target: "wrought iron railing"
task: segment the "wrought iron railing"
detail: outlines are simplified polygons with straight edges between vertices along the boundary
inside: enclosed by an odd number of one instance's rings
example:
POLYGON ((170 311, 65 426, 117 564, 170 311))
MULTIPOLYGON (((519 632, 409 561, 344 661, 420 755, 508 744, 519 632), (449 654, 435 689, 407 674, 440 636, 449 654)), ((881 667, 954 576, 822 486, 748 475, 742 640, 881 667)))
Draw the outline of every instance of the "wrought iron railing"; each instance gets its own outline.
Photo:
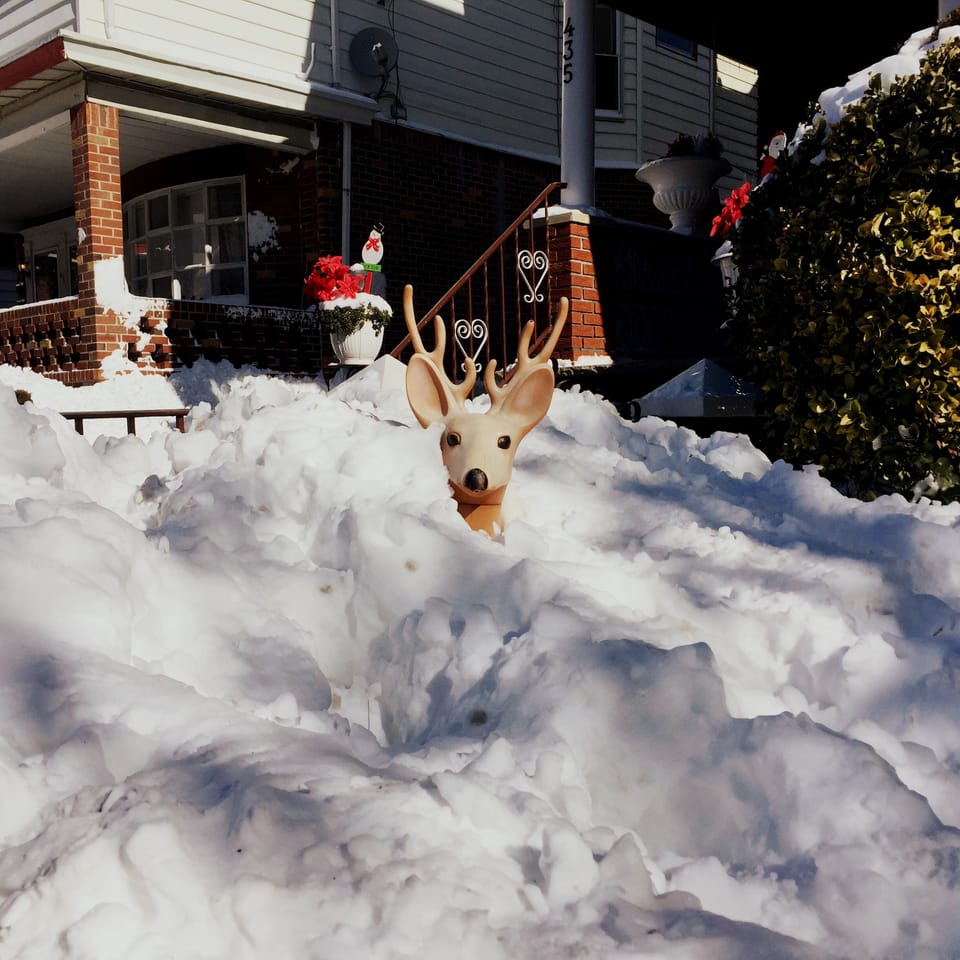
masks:
MULTIPOLYGON (((430 325, 425 338, 428 349, 433 347, 433 318, 439 314, 447 325, 447 342, 444 363, 448 375, 455 382, 462 380, 467 363, 473 363, 479 371, 494 357, 500 376, 513 364, 522 326, 531 319, 536 323, 532 342, 534 346, 546 335, 552 323, 551 308, 556 280, 550 268, 548 244, 548 218, 551 196, 566 186, 561 182, 554 182, 544 189, 449 289, 418 321, 418 330, 430 325)), ((413 351, 409 334, 391 352, 391 356, 405 361, 413 351)))

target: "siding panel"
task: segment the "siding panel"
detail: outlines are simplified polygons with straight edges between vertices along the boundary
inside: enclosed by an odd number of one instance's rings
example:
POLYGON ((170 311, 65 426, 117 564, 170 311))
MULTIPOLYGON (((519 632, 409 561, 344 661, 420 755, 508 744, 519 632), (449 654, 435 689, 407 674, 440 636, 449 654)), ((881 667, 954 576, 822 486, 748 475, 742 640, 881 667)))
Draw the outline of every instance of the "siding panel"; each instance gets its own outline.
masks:
POLYGON ((60 29, 73 29, 76 22, 71 2, 67 0, 8 0, 0 6, 0 65, 22 53, 54 38, 60 29))
MULTIPOLYGON (((487 0, 466 3, 462 14, 419 0, 408 0, 393 22, 399 54, 396 76, 391 76, 387 91, 394 91, 397 76, 409 124, 516 151, 556 157, 559 139, 559 112, 557 76, 557 27, 553 0, 530 0, 522 6, 487 0)), ((348 60, 349 42, 358 30, 369 26, 390 27, 382 8, 363 4, 358 9, 371 15, 366 20, 345 10, 341 18, 344 84, 365 93, 375 93, 379 81, 356 74, 348 60)), ((383 113, 389 117, 389 100, 383 101, 383 113)))

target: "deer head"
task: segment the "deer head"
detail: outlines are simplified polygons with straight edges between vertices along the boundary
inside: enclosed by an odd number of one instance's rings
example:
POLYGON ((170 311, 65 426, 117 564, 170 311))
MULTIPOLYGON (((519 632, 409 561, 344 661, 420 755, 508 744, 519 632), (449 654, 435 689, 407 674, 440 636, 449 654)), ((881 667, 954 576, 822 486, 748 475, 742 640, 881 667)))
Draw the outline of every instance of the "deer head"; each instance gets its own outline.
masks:
POLYGON ((548 412, 554 388, 554 371, 549 361, 567 317, 568 299, 561 297, 558 316, 544 347, 533 358, 528 354, 535 323, 530 320, 521 331, 517 363, 512 377, 503 385, 496 383, 496 360, 489 361, 484 371, 483 381, 490 400, 490 408, 482 414, 467 411, 465 404, 476 382, 477 372, 473 362, 467 361, 464 380, 455 385, 443 371, 443 355, 446 343, 445 325, 439 316, 435 317, 435 349, 426 351, 414 315, 412 286, 406 285, 403 296, 404 318, 415 352, 406 369, 406 392, 412 411, 422 427, 442 423, 441 449, 453 496, 460 512, 472 529, 485 531, 492 536, 503 527, 502 504, 519 442, 548 412))

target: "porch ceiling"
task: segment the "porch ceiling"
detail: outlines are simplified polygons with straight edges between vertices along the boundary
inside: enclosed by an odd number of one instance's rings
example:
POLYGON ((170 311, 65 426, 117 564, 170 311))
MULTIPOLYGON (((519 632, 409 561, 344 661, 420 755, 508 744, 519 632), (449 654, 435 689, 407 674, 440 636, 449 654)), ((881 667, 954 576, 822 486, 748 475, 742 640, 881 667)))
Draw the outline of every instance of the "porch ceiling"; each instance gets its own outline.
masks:
POLYGON ((15 233, 34 222, 70 212, 73 205, 69 109, 86 99, 119 107, 120 165, 124 174, 152 161, 190 151, 236 143, 268 145, 284 151, 303 152, 309 148, 311 127, 305 118, 217 102, 195 90, 144 83, 140 78, 111 76, 88 71, 68 59, 0 90, 0 233, 15 233))
MULTIPOLYGON (((68 115, 61 115, 50 120, 47 129, 38 137, 0 153, 0 232, 17 232, 32 220, 72 209, 71 139, 68 115)), ((125 173, 150 161, 192 150, 238 142, 241 138, 221 132, 210 132, 195 128, 173 127, 164 123, 120 113, 121 172, 125 173)))

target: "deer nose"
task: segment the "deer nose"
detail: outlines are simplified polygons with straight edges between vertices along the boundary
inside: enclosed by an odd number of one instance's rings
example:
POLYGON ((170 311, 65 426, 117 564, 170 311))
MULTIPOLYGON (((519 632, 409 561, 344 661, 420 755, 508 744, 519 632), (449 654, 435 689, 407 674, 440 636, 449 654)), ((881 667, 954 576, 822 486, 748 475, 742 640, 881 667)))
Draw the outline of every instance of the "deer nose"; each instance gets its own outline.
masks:
POLYGON ((467 489, 473 492, 482 492, 486 490, 488 485, 488 479, 486 473, 481 469, 477 468, 473 468, 465 475, 465 485, 467 489))

